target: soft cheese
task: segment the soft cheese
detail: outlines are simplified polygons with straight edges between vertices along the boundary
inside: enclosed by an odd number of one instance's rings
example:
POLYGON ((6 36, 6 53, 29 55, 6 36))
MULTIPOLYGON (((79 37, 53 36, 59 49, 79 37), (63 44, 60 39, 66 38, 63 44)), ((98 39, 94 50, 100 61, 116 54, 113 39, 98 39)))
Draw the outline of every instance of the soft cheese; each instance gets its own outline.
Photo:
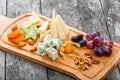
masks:
POLYGON ((38 47, 39 53, 40 51, 41 56, 45 56, 46 54, 45 49, 46 47, 44 43, 39 43, 37 49, 38 47))
POLYGON ((56 60, 54 59, 58 58, 58 51, 52 47, 49 47, 45 49, 45 50, 48 55, 48 57, 52 59, 52 60, 56 60))

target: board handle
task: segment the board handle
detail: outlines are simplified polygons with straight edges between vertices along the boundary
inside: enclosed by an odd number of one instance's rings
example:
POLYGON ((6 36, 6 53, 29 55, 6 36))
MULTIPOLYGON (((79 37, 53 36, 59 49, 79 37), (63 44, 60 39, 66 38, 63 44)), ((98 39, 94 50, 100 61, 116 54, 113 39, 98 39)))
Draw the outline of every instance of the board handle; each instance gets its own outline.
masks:
POLYGON ((10 25, 13 20, 14 19, 4 16, 0 15, 0 37, 2 33, 2 32, 10 25))

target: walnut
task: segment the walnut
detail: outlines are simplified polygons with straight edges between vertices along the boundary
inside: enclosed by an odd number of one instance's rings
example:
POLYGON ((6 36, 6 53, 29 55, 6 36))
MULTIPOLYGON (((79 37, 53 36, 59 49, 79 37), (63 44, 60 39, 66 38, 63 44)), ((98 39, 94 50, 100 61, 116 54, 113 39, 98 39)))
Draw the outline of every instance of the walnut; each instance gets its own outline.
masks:
POLYGON ((79 56, 76 56, 74 62, 75 62, 75 66, 76 64, 78 68, 83 71, 90 69, 89 68, 92 64, 96 64, 100 63, 100 61, 96 59, 93 59, 95 58, 91 55, 93 54, 86 54, 81 57, 79 56))
POLYGON ((92 59, 93 64, 99 64, 100 62, 100 60, 94 59, 92 59))
POLYGON ((74 59, 75 64, 78 64, 79 62, 79 58, 75 58, 75 61, 74 59))
POLYGON ((29 39, 27 40, 28 44, 33 45, 34 45, 35 42, 33 41, 35 40, 29 39))
POLYGON ((26 45, 26 42, 22 41, 17 44, 21 47, 22 47, 26 45))

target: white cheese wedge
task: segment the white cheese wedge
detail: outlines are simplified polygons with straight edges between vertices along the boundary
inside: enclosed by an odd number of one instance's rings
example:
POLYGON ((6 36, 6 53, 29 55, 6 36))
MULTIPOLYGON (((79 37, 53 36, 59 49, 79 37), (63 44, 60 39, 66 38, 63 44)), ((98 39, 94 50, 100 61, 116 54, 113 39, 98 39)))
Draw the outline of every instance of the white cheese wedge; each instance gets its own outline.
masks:
POLYGON ((56 60, 54 59, 58 58, 58 51, 55 49, 51 47, 47 48, 45 50, 48 55, 48 57, 52 59, 52 60, 56 60))
POLYGON ((59 37, 58 34, 56 26, 56 20, 55 19, 51 22, 50 27, 52 31, 52 34, 54 38, 58 38, 59 37))
POLYGON ((23 21, 25 22, 21 22, 22 27, 25 27, 26 28, 32 25, 32 22, 30 21, 23 21))
POLYGON ((48 34, 52 35, 50 34, 51 30, 48 30, 44 33, 40 33, 40 41, 43 41, 44 37, 48 34))
POLYGON ((49 27, 49 20, 46 21, 46 22, 42 24, 42 26, 37 29, 41 32, 39 33, 44 33, 49 27))
POLYGON ((60 39, 63 40, 67 38, 64 31, 59 22, 58 18, 56 16, 56 22, 57 26, 56 24, 58 34, 60 39))
POLYGON ((67 26, 66 28, 66 26, 60 15, 56 15, 56 16, 58 19, 58 21, 60 25, 65 33, 65 35, 68 35, 69 30, 67 26))
POLYGON ((37 26, 38 26, 42 25, 42 21, 40 17, 35 13, 33 11, 32 16, 29 17, 29 21, 30 21, 37 26))

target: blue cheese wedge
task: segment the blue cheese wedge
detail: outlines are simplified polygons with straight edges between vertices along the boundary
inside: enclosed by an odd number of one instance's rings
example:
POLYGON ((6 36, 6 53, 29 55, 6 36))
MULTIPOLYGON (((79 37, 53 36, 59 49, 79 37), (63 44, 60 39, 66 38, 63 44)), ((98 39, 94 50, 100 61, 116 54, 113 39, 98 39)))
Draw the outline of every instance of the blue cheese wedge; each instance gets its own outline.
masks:
POLYGON ((46 35, 44 39, 43 38, 43 42, 38 44, 38 49, 41 55, 44 56, 47 54, 49 55, 47 56, 53 60, 56 60, 54 59, 58 58, 58 53, 57 49, 58 51, 62 43, 62 41, 60 39, 56 38, 52 38, 51 35, 46 35))
POLYGON ((38 48, 39 51, 41 56, 45 56, 46 54, 45 49, 46 47, 44 43, 39 43, 37 48, 38 48))
POLYGON ((58 51, 60 47, 62 43, 62 41, 61 40, 56 38, 57 39, 53 38, 52 40, 53 44, 53 47, 57 49, 58 51))
POLYGON ((46 42, 52 39, 51 35, 46 35, 44 39, 43 38, 43 42, 46 42))
POLYGON ((45 49, 45 50, 48 55, 48 57, 52 59, 52 60, 56 60, 54 59, 58 58, 58 51, 52 47, 49 47, 45 49))

